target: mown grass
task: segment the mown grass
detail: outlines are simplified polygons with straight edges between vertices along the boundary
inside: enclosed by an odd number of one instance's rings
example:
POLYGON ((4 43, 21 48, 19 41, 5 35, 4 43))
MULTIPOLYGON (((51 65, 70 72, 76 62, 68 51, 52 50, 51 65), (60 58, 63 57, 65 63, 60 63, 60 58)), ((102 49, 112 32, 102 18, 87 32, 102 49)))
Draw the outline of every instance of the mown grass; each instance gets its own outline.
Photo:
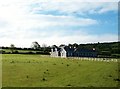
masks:
POLYGON ((52 58, 47 56, 35 55, 29 55, 11 54, 3 54, 2 58, 3 64, 3 68, 2 73, 3 77, 3 87, 45 87, 116 87, 118 84, 119 79, 118 78, 118 63, 116 62, 108 62, 90 61, 86 61, 74 60, 58 58, 52 58))

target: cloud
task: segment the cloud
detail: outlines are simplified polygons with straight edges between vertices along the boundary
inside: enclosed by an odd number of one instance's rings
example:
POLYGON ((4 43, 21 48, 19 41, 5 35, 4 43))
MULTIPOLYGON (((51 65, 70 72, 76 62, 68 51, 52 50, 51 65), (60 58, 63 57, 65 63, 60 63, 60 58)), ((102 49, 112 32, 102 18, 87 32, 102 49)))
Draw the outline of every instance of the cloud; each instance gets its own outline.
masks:
POLYGON ((87 27, 89 28, 90 26, 99 25, 99 21, 90 17, 84 17, 84 15, 91 14, 101 14, 106 13, 110 11, 117 11, 117 2, 113 3, 99 2, 89 2, 87 1, 89 0, 84 0, 85 2, 78 0, 64 1, 66 0, 51 0, 53 1, 45 0, 0 0, 0 41, 1 39, 0 45, 8 46, 12 43, 13 43, 17 46, 25 47, 29 47, 29 46, 33 41, 37 41, 41 44, 43 43, 47 43, 48 45, 57 44, 64 44, 77 42, 80 43, 84 42, 109 41, 116 40, 116 34, 115 36, 110 34, 106 36, 106 35, 98 37, 98 35, 92 35, 82 29, 83 27, 84 29, 87 27), (75 16, 76 14, 80 14, 79 18, 75 16), (107 36, 111 39, 107 40, 107 36), (114 37, 110 38, 110 36, 114 37))
POLYGON ((8 23, 4 20, 0 18, 0 28, 2 28, 6 27, 8 23))
POLYGON ((20 38, 18 39, 4 38, 2 39, 0 45, 8 46, 12 43, 15 44, 16 47, 30 47, 30 46, 34 40, 35 41, 36 41, 41 45, 44 43, 48 45, 49 46, 54 45, 54 44, 59 46, 61 44, 67 44, 72 43, 70 44, 76 43, 80 44, 81 43, 89 43, 104 42, 109 42, 118 41, 118 36, 113 34, 96 35, 85 34, 80 33, 82 34, 76 35, 77 34, 65 36, 52 35, 49 37, 43 38, 45 39, 41 38, 33 38, 31 39, 27 38, 29 39, 24 39, 20 38))
POLYGON ((46 1, 42 2, 38 1, 33 4, 31 4, 31 12, 34 13, 50 14, 55 15, 56 12, 56 15, 63 14, 63 15, 76 14, 76 13, 82 15, 88 14, 92 14, 97 13, 95 14, 100 14, 111 11, 117 11, 118 5, 118 3, 116 2, 81 2, 78 0, 72 1, 74 0, 67 2, 69 1, 65 1, 61 0, 63 1, 54 1, 48 2, 46 1))
POLYGON ((50 44, 50 46, 55 44, 56 45, 74 43, 78 43, 78 44, 82 43, 86 43, 103 42, 111 42, 116 41, 118 40, 118 36, 115 34, 103 34, 97 35, 99 34, 94 35, 96 34, 93 35, 85 32, 84 29, 78 30, 49 30, 49 29, 42 31, 39 32, 39 30, 35 29, 33 31, 21 30, 11 32, 7 32, 5 36, 1 39, 1 41, 0 45, 8 46, 13 43, 17 47, 30 47, 30 46, 33 41, 37 41, 41 46, 44 43, 48 45, 49 46, 50 44))

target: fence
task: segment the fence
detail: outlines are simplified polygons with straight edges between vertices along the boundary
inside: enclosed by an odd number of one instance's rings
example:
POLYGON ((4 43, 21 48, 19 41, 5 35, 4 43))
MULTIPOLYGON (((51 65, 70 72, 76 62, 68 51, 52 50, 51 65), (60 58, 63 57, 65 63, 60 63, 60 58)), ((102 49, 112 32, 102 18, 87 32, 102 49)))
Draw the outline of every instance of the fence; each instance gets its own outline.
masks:
POLYGON ((116 58, 98 58, 86 57, 67 57, 67 59, 76 60, 91 61, 97 61, 110 62, 119 62, 120 60, 120 59, 116 58))

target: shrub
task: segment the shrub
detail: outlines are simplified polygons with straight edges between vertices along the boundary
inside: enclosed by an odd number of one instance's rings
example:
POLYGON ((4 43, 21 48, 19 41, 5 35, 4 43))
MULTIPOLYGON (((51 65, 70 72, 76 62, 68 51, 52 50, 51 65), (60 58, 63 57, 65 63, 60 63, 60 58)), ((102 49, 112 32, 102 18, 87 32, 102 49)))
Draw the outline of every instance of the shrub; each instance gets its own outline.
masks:
POLYGON ((16 51, 12 53, 18 54, 20 52, 16 51))

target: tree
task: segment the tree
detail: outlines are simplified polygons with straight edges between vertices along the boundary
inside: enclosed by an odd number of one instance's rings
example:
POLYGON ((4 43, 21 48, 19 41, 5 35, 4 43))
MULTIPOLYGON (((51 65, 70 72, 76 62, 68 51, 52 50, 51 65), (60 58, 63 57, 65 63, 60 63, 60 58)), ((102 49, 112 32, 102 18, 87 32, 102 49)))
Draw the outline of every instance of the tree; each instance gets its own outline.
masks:
POLYGON ((45 52, 47 48, 47 44, 43 43, 42 46, 44 52, 45 52))
POLYGON ((72 44, 68 44, 68 47, 72 48, 74 46, 72 44))
POLYGON ((14 44, 11 44, 10 47, 12 54, 14 52, 15 46, 14 44))
POLYGON ((52 45, 51 48, 55 48, 53 47, 57 48, 59 46, 55 45, 52 45))
POLYGON ((48 47, 47 46, 47 44, 43 43, 42 46, 44 48, 48 47))
POLYGON ((77 48, 79 46, 77 45, 79 44, 75 43, 74 42, 73 47, 77 48))
POLYGON ((31 48, 35 49, 39 49, 40 47, 39 43, 37 41, 33 41, 35 42, 32 42, 31 48))

